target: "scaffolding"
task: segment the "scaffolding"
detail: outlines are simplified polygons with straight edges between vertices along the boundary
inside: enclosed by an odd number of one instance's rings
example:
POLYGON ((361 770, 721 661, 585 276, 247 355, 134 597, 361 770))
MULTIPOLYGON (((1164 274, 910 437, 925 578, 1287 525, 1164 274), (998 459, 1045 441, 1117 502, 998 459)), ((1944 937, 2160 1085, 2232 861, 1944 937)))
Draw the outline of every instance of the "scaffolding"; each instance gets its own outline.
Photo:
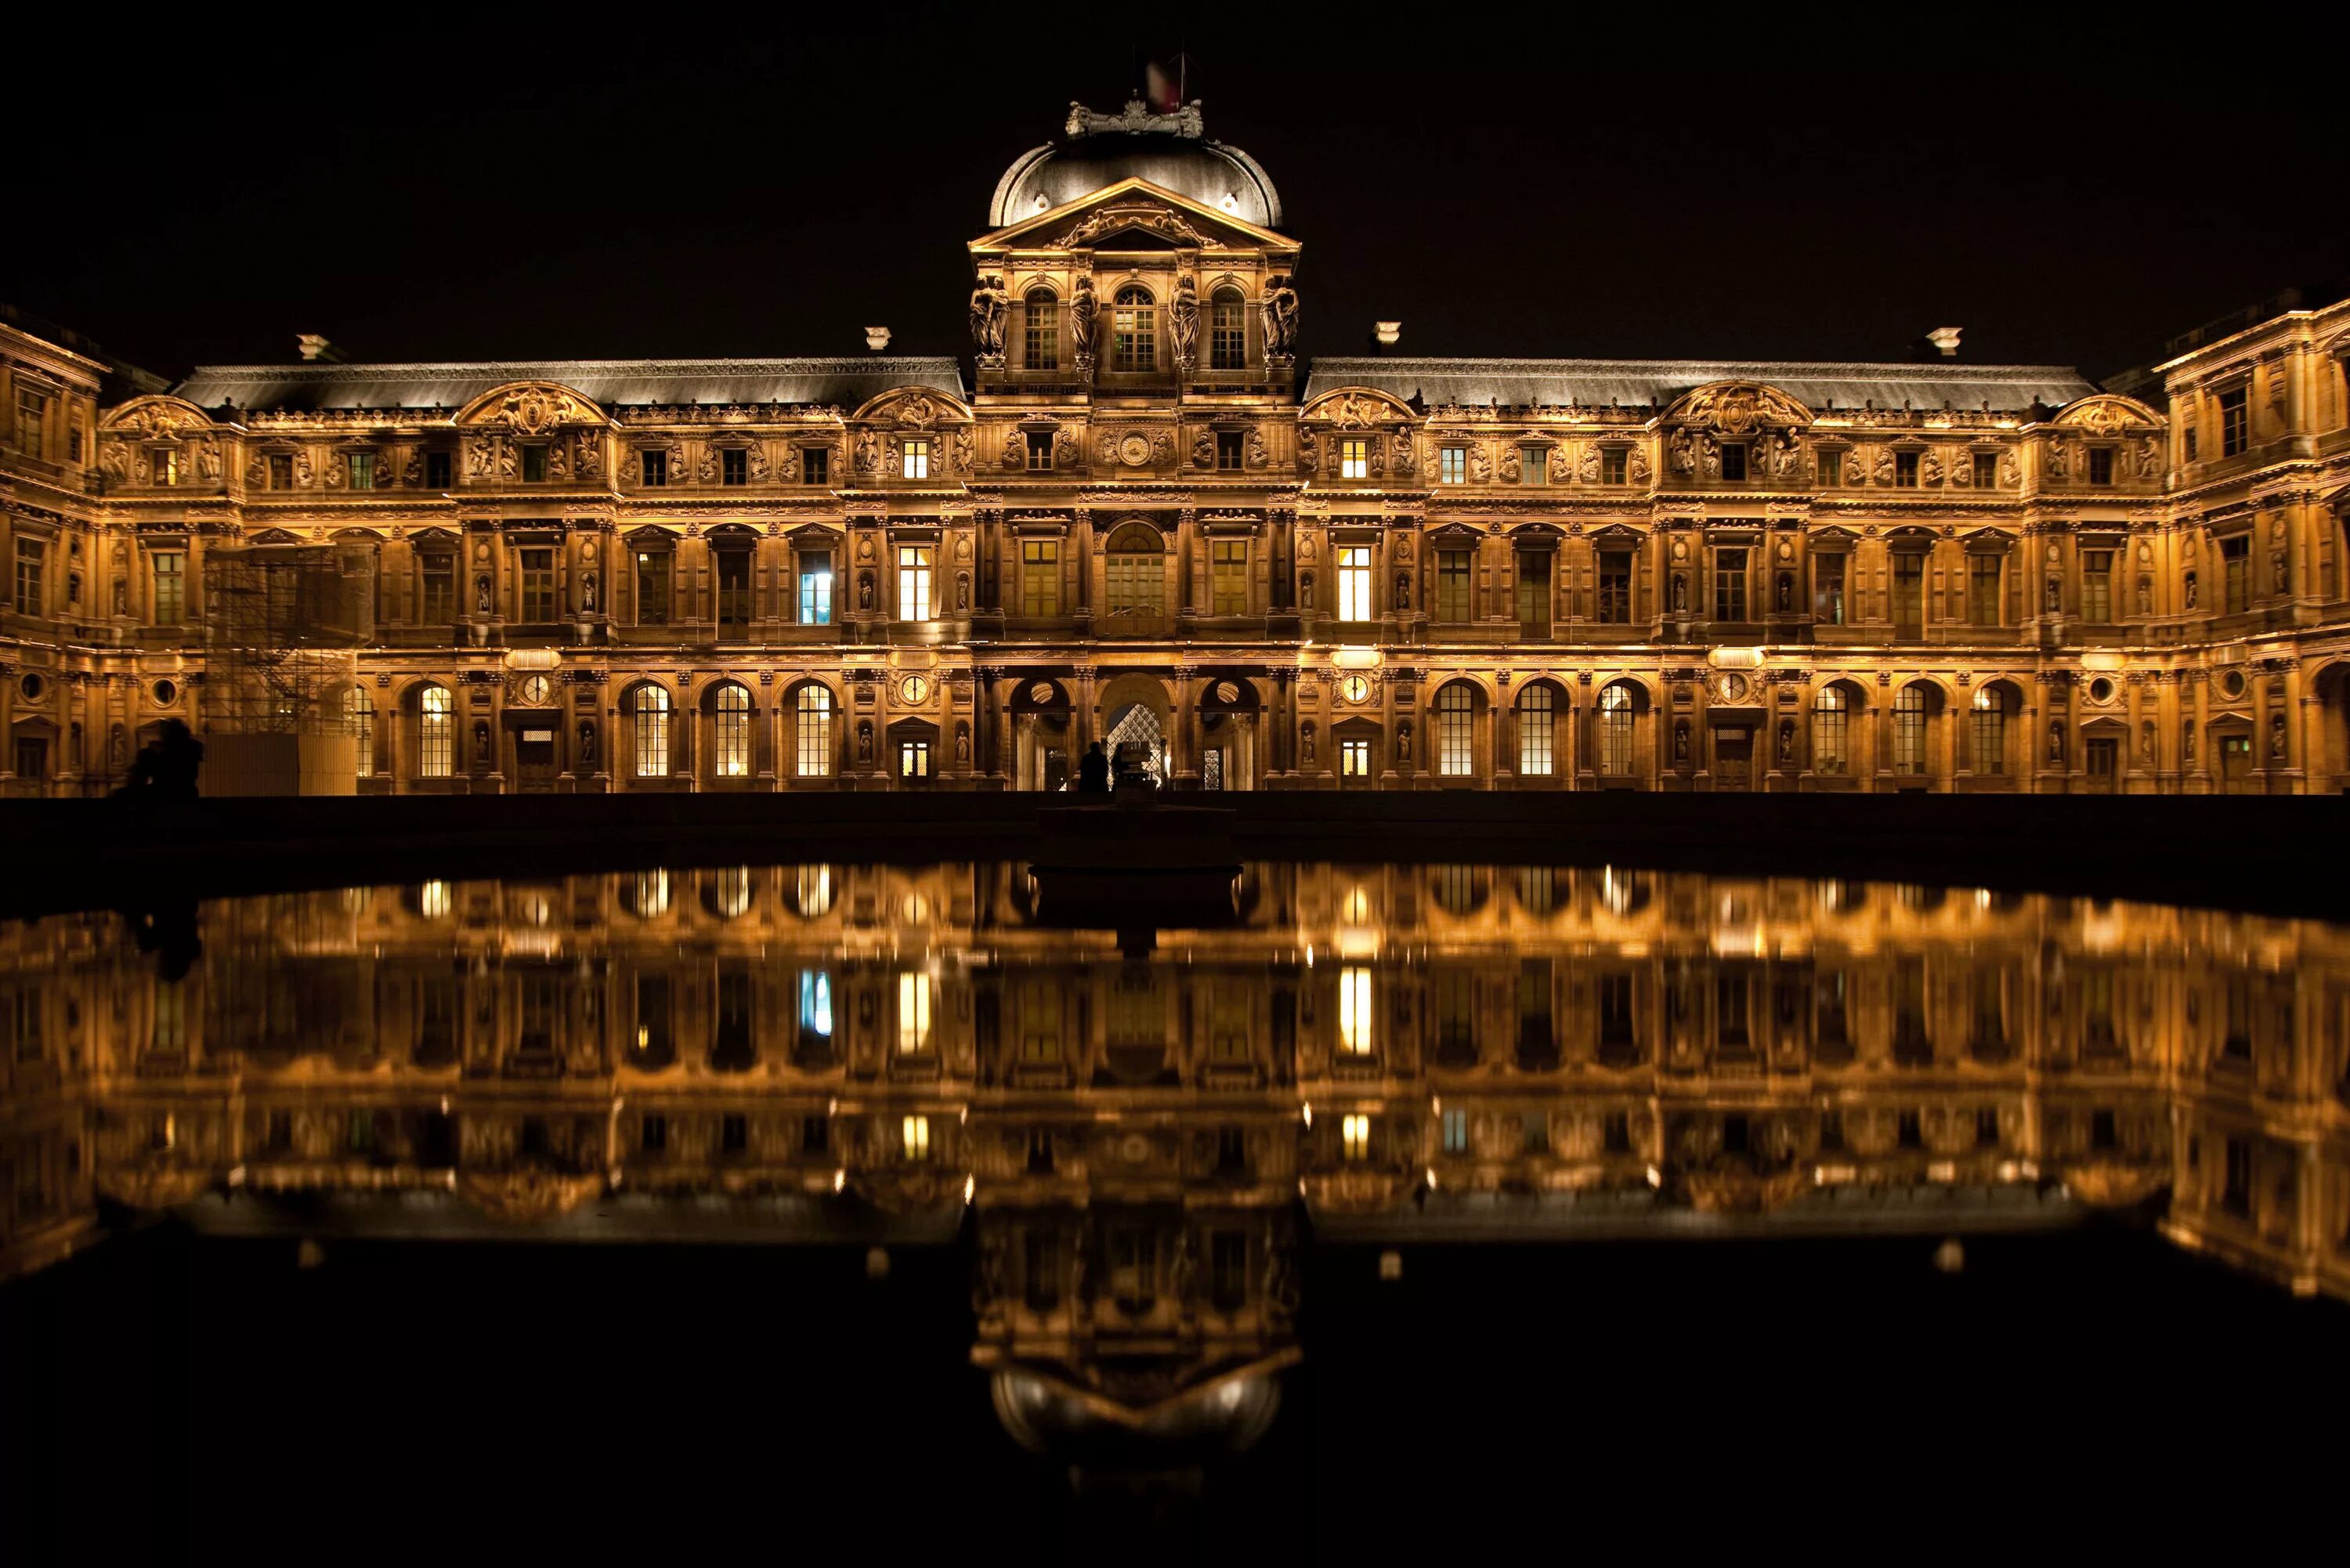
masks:
POLYGON ((211 639, 203 702, 208 774, 208 794, 348 793, 352 764, 359 723, 346 696, 357 685, 357 650, 373 637, 373 560, 366 545, 271 545, 213 547, 205 554, 204 581, 211 639), (275 742, 246 740, 262 736, 291 738, 275 742))

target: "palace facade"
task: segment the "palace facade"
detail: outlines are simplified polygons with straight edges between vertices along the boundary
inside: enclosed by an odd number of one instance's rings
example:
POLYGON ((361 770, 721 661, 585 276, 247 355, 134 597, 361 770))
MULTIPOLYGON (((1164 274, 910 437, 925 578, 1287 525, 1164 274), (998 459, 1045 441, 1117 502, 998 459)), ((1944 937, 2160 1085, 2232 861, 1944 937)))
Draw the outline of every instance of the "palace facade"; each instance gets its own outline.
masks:
POLYGON ((203 367, 169 390, 111 375, 103 360, 1 321, 0 794, 101 793, 162 721, 185 720, 226 758, 246 734, 298 735, 304 788, 384 793, 1059 787, 1097 740, 1171 789, 1419 787, 2332 793, 2350 784, 2349 301, 2285 310, 2191 348, 2116 393, 2049 366, 1297 358, 1300 245, 1261 166, 1203 134, 1198 109, 1113 115, 1073 109, 1062 134, 1006 171, 971 254, 972 376, 950 358, 364 365, 317 356, 286 367, 203 367))

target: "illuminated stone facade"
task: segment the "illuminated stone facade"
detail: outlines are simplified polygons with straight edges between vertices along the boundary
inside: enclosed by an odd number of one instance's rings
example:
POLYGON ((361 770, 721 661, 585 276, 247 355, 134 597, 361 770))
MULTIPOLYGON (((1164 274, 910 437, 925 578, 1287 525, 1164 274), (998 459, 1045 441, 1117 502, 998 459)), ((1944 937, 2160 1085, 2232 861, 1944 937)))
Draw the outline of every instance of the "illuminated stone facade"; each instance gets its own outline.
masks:
POLYGON ((2139 401, 2049 367, 1347 358, 1303 365, 1295 355, 1300 250, 1263 169, 1202 134, 1196 111, 1072 117, 1061 140, 1014 163, 971 250, 973 381, 950 358, 204 368, 168 393, 99 405, 97 366, 8 330, 0 559, 0 793, 74 794, 104 789, 161 719, 221 728, 204 682, 222 639, 207 555, 224 546, 349 546, 373 582, 371 623, 337 690, 287 723, 358 736, 357 789, 388 793, 1057 786, 1097 739, 1172 788, 1417 787, 2334 793, 2350 783, 2344 493, 2350 478, 2350 302, 2282 315, 2164 365, 2139 401))

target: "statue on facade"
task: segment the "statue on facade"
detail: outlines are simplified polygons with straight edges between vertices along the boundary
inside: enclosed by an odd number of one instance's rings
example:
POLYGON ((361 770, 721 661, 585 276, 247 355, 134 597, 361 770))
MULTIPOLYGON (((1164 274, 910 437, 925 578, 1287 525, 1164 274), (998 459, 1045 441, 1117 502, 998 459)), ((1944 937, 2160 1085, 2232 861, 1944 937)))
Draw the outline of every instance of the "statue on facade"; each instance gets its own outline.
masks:
POLYGON ((473 740, 474 762, 477 770, 485 771, 490 767, 492 755, 491 728, 486 721, 477 721, 473 726, 473 740))
POLYGON ((1187 273, 1178 276, 1170 305, 1168 321, 1170 345, 1179 369, 1188 373, 1195 363, 1195 350, 1199 322, 1199 308, 1194 277, 1187 273))
POLYGON ((1212 431, 1203 428, 1197 432, 1191 448, 1191 460, 1193 466, 1201 469, 1208 469, 1213 466, 1215 456, 1215 442, 1212 431))
POLYGON ((1398 611, 1409 610, 1410 607, 1410 588, 1411 577, 1409 571, 1399 571, 1395 574, 1395 581, 1393 605, 1398 611))
POLYGON ((1267 278, 1260 306, 1266 354, 1270 357, 1287 357, 1294 351, 1298 318, 1298 299, 1284 274, 1267 278))
POLYGON ((2064 759, 2064 724, 2061 720, 2051 720, 2048 728, 2048 749, 2047 759, 2050 763, 2061 765, 2064 759))
POLYGON ((1671 579, 1670 600, 1671 610, 1676 613, 1685 613, 1688 607, 1688 586, 1686 575, 1676 573, 1671 579))
POLYGON ((858 729, 858 755, 859 763, 869 763, 873 756, 873 727, 870 721, 860 721, 858 729))
POLYGON ((1411 760, 1412 725, 1407 721, 1399 725, 1396 742, 1396 759, 1399 768, 1408 768, 1411 760))
POLYGON ((2150 768, 2156 763, 2157 730, 2154 721, 2147 720, 2142 723, 2141 746, 2142 762, 2150 768))
POLYGON ((2270 727, 2269 753, 2272 760, 2281 762, 2285 759, 2287 748, 2287 725, 2285 716, 2281 711, 2271 715, 2270 727))
POLYGON ((2137 613, 2141 616, 2150 616, 2153 610, 2150 577, 2140 576, 2137 583, 2136 597, 2137 613))
POLYGON ((999 275, 983 275, 971 296, 968 317, 976 351, 983 359, 1001 360, 1004 353, 1005 329, 1010 300, 999 275))
POLYGON ((1315 763, 1316 728, 1313 722, 1309 721, 1301 725, 1301 757, 1303 764, 1310 766, 1315 763))
POLYGON ((2053 480, 2064 480, 2069 474, 2069 454, 2061 438, 2052 437, 2047 447, 2045 465, 2047 477, 2053 480))
POLYGON ((1670 441, 1669 452, 1672 472, 1680 477, 1693 476, 1696 472, 1696 453, 1694 439, 1686 429, 1675 431, 1670 441))
POLYGON ((584 574, 581 580, 580 599, 580 609, 583 614, 594 614, 597 609, 598 583, 597 574, 591 571, 584 574))
POLYGON ((477 575, 475 585, 476 614, 486 615, 492 613, 493 600, 493 587, 490 576, 485 573, 477 575))
POLYGON ((971 734, 968 723, 958 722, 955 732, 955 757, 958 764, 967 764, 971 759, 971 734))
POLYGON ((1673 732, 1673 757, 1677 765, 1686 765, 1690 759, 1690 721, 1679 718, 1675 722, 1673 732))
POLYGON ((582 720, 577 725, 577 757, 582 767, 592 770, 597 759, 598 750, 598 737, 597 727, 592 721, 582 720))
POLYGON ((1082 373, 1090 369, 1094 357, 1095 331, 1098 306, 1090 275, 1081 275, 1076 279, 1067 309, 1070 332, 1076 368, 1082 373))
POLYGON ((2198 579, 2196 572, 2189 571, 2184 577, 2184 602, 2186 609, 2192 610, 2198 608, 2198 579))
POLYGON ((1790 765, 1794 763, 1795 741, 1795 727, 1793 720, 1782 720, 1778 727, 1777 748, 1777 760, 1782 768, 1790 765))
POLYGON ((2046 613, 2053 616, 2061 613, 2062 604, 2062 579, 2052 575, 2045 582, 2044 606, 2046 613))
POLYGON ((2181 748, 2182 766, 2192 767, 2196 761, 2196 733, 2194 722, 2190 717, 2182 721, 2182 743, 2181 748))
POLYGON ((1296 430, 1296 465, 1299 472, 1309 474, 1315 472, 1319 462, 1318 440, 1312 427, 1301 425, 1296 430))

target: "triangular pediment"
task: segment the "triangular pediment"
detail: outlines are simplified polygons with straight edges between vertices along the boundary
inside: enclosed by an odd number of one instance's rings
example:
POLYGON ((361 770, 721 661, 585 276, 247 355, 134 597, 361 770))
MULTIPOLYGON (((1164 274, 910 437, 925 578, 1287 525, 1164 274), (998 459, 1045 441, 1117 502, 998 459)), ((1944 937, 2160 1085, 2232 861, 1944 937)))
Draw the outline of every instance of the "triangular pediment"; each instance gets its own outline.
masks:
POLYGON ((1043 211, 969 243, 974 254, 1026 249, 1152 250, 1188 249, 1298 249, 1298 242, 1139 177, 1129 177, 1059 206, 1043 211))

